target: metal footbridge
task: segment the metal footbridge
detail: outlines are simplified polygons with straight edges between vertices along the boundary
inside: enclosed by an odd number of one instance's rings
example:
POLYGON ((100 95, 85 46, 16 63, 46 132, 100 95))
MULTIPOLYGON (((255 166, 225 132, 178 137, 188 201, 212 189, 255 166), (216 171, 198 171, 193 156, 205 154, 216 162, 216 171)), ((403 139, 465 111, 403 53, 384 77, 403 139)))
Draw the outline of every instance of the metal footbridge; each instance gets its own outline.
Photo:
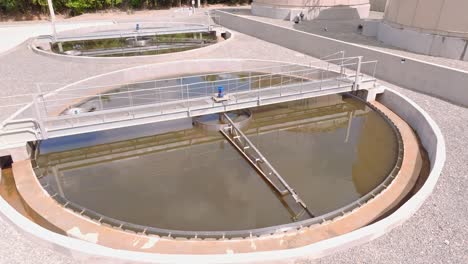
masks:
POLYGON ((223 135, 238 151, 264 179, 275 192, 275 193, 292 216, 293 221, 303 220, 304 216, 306 219, 314 216, 309 210, 306 205, 296 192, 283 178, 264 156, 234 122, 230 119, 228 115, 224 113, 223 118, 228 121, 229 125, 221 129, 220 131, 223 135))
MULTIPOLYGON (((365 65, 375 66, 376 61, 362 62, 362 57, 352 57, 321 62, 320 66, 281 64, 268 67, 244 70, 236 72, 223 72, 174 78, 153 80, 136 83, 131 83, 93 86, 76 84, 52 91, 20 96, 30 99, 24 103, 9 106, 23 109, 2 123, 0 130, 0 149, 7 149, 12 146, 23 145, 27 142, 119 128, 225 112, 334 94, 369 89, 375 85, 375 77, 361 74, 360 68, 365 65), (215 95, 219 85, 224 87, 226 95, 222 100, 217 100, 215 95), (186 82, 190 79, 199 81, 193 82, 186 82)), ((14 96, 4 100, 13 101, 14 96)), ((6 109, 9 105, 1 107, 6 109)))
POLYGON ((71 34, 61 33, 56 36, 55 42, 59 42, 82 41, 87 40, 110 39, 125 38, 146 37, 158 35, 165 35, 185 33, 201 33, 208 32, 212 30, 212 26, 208 25, 189 24, 185 25, 175 26, 174 25, 168 26, 143 26, 137 30, 136 28, 136 24, 132 24, 133 29, 129 29, 128 25, 125 29, 102 30, 91 32, 83 34, 71 34))

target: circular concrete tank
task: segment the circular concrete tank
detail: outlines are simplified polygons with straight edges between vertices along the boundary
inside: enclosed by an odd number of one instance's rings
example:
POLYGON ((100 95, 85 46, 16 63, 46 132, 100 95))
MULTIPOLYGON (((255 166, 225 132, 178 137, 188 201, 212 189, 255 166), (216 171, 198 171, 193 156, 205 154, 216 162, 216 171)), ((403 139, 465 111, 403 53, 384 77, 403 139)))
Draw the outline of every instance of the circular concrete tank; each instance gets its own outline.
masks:
POLYGON ((378 38, 385 43, 411 51, 429 55, 438 56, 462 60, 468 60, 468 56, 466 51, 468 44, 468 16, 466 16, 466 10, 468 10, 468 1, 464 0, 434 0, 430 1, 408 0, 389 0, 385 12, 384 21, 381 25, 379 31, 378 38))
POLYGON ((255 15, 281 19, 287 19, 291 20, 302 12, 304 15, 304 19, 356 19, 368 17, 370 8, 369 0, 323 0, 319 1, 301 0, 253 0, 252 7, 252 13, 255 15))

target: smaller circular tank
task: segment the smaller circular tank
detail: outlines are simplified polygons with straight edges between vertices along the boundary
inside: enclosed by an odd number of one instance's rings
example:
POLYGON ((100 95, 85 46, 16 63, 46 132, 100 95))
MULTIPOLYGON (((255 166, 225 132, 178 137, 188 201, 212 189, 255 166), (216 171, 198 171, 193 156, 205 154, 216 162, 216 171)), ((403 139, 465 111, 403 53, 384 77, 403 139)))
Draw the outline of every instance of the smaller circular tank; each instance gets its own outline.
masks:
POLYGON ((429 55, 468 61, 468 17, 467 13, 468 7, 468 0, 433 0, 429 1, 411 0, 388 0, 383 22, 380 26, 377 36, 379 40, 387 44, 414 52, 429 55))
POLYGON ((433 0, 429 1, 409 0, 389 0, 387 6, 384 18, 385 22, 395 27, 408 29, 412 29, 417 31, 445 36, 460 37, 468 38, 468 1, 464 0, 433 0))
POLYGON ((322 0, 318 1, 312 0, 253 0, 252 7, 252 13, 255 15, 281 19, 287 19, 291 20, 303 13, 305 19, 309 20, 314 19, 358 19, 368 17, 370 9, 369 0, 322 0))

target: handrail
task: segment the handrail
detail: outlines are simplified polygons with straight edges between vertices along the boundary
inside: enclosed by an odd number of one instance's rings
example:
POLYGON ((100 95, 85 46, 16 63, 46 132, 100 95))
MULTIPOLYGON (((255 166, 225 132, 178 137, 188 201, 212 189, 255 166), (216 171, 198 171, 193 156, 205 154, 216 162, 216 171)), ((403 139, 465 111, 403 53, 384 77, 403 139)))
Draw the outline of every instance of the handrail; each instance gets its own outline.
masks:
MULTIPOLYGON (((146 88, 134 89, 130 90, 131 87, 126 87, 128 91, 108 93, 101 93, 100 95, 102 96, 118 94, 125 94, 130 92, 149 91, 184 87, 189 86, 193 86, 205 84, 211 84, 219 82, 231 82, 255 78, 271 77, 277 75, 282 75, 286 76, 294 74, 307 73, 312 73, 323 72, 324 68, 308 68, 306 69, 294 70, 269 73, 253 75, 248 75, 250 76, 210 81, 195 82, 188 84, 179 84, 167 86, 150 88, 146 88)), ((169 80, 179 80, 192 77, 208 76, 216 74, 230 74, 228 73, 214 73, 212 74, 197 75, 193 76, 173 78, 169 79, 153 80, 142 82, 130 83, 133 84, 139 84, 157 82, 161 82, 169 80)), ((109 87, 109 85, 103 85, 101 86, 93 86, 85 88, 70 89, 64 90, 67 92, 71 92, 77 90, 106 87, 109 87)), ((99 95, 90 95, 86 96, 74 97, 64 99, 84 98, 97 96, 99 95)), ((263 69, 273 68, 277 68, 278 66, 268 67, 263 69)), ((247 72, 245 71, 237 71, 231 73, 247 72)), ((248 73, 255 73, 255 71, 249 70, 248 73)), ((355 65, 357 64, 347 64, 344 66, 355 65)), ((60 93, 60 95, 68 95, 65 93, 60 93)), ((198 90, 205 87, 197 87, 198 90)), ((304 77, 299 75, 294 77, 304 77)), ((127 82, 125 85, 129 85, 127 82)), ((113 86, 117 86, 115 83, 113 86)))
POLYGON ((115 33, 111 32, 107 34, 103 34, 102 32, 96 32, 95 34, 91 34, 79 36, 64 36, 66 37, 57 36, 56 42, 60 42, 77 41, 89 39, 105 39, 116 38, 133 37, 144 36, 165 35, 180 32, 184 32, 190 33, 195 31, 198 32, 202 32, 209 31, 210 26, 203 25, 199 25, 201 26, 196 26, 165 29, 151 30, 140 29, 139 31, 133 30, 128 30, 116 32, 115 33))
MULTIPOLYGON (((147 88, 142 88, 130 90, 128 86, 127 88, 129 90, 120 92, 105 92, 98 95, 88 95, 76 97, 72 97, 64 98, 53 100, 44 100, 44 102, 53 101, 57 101, 75 99, 82 99, 100 96, 104 96, 113 95, 133 93, 139 92, 158 91, 167 89, 178 88, 189 86, 196 86, 206 84, 210 84, 202 87, 196 87, 196 89, 201 89, 207 87, 211 87, 213 83, 222 82, 233 82, 241 80, 246 80, 255 78, 272 77, 276 75, 281 75, 286 76, 297 73, 313 73, 320 72, 321 69, 315 69, 313 70, 307 69, 305 70, 290 71, 275 73, 269 73, 243 77, 210 81, 196 82, 188 84, 179 84, 161 87, 147 88)), ((69 95, 66 93, 60 93, 60 95, 69 95)), ((210 74, 208 75, 200 75, 203 76, 209 76, 214 74, 210 74)), ((66 90, 66 92, 70 92, 74 90, 66 90)), ((178 78, 174 80, 179 80, 183 78, 178 78)), ((294 77, 301 77, 299 76, 291 76, 294 77)), ((153 81, 149 81, 150 84, 153 81)))
MULTIPOLYGON (((307 68, 311 70, 314 69, 326 69, 326 67, 315 67, 315 65, 327 64, 332 65, 339 67, 342 65, 338 64, 334 64, 333 62, 340 61, 344 59, 357 59, 360 57, 344 57, 346 58, 331 59, 315 61, 312 62, 307 65, 299 65, 293 64, 283 63, 276 65, 245 69, 246 70, 232 71, 216 72, 212 74, 231 74, 243 72, 251 72, 260 71, 268 69, 276 69, 282 67, 296 67, 307 68)), ((126 85, 147 83, 157 81, 165 81, 176 80, 183 77, 174 77, 174 78, 159 79, 143 81, 128 83, 129 82, 113 83, 112 86, 122 86, 126 85)), ((67 89, 70 90, 75 90, 95 88, 105 87, 109 87, 111 85, 95 85, 91 86, 83 85, 77 86, 83 88, 67 89)), ((38 82, 37 85, 42 86, 48 84, 55 84, 62 85, 66 83, 48 82, 38 82)), ((185 78, 197 77, 209 75, 210 74, 193 74, 195 75, 182 76, 185 78)), ((366 63, 368 61, 363 61, 362 64, 366 63)))
MULTIPOLYGON (((179 102, 190 102, 202 99, 205 97, 195 97, 197 98, 183 99, 185 100, 177 99, 173 99, 175 100, 160 103, 146 104, 136 105, 130 106, 118 107, 110 109, 106 109, 94 112, 85 112, 78 115, 61 115, 49 117, 44 117, 45 121, 60 120, 65 120, 87 116, 91 116, 96 115, 96 113, 108 114, 128 111, 149 108, 156 106, 162 106, 179 102)), ((267 90, 286 89, 291 87, 300 86, 306 84, 316 84, 321 83, 320 81, 312 82, 310 81, 306 83, 291 84, 289 87, 287 86, 270 87, 260 90, 262 91, 267 90)), ((244 94, 253 93, 257 95, 259 90, 249 90, 247 91, 234 93, 233 95, 239 95, 244 94)), ((180 111, 186 111, 185 109, 180 111)), ((254 99, 257 100, 257 98, 254 99)))
MULTIPOLYGON (((66 89, 45 94, 33 94, 33 104, 16 104, 12 106, 30 105, 36 111, 33 116, 37 118, 42 135, 47 137, 47 131, 56 129, 48 126, 55 120, 74 120, 79 123, 64 123, 65 127, 82 126, 80 118, 90 116, 99 118, 92 122, 105 123, 105 115, 109 113, 128 113, 130 118, 135 118, 136 111, 155 106, 161 109, 159 114, 163 115, 164 107, 172 113, 187 112, 190 117, 190 111, 203 109, 194 104, 190 105, 194 101, 213 96, 217 85, 222 85, 226 87, 227 93, 233 95, 234 103, 247 102, 251 93, 258 100, 263 96, 268 99, 268 92, 282 94, 302 94, 304 88, 308 94, 313 90, 314 85, 317 85, 317 90, 322 90, 322 85, 328 89, 333 86, 340 88, 345 88, 349 85, 353 85, 353 90, 359 89, 357 83, 375 81, 375 78, 366 78, 360 71, 360 65, 376 63, 376 61, 362 62, 362 57, 352 57, 348 58, 332 59, 325 62, 328 67, 310 67, 306 65, 296 65, 282 64, 262 67, 271 71, 266 73, 249 72, 248 76, 236 77, 211 81, 201 81, 188 84, 183 84, 184 77, 155 80, 140 82, 147 84, 155 83, 148 88, 131 87, 127 82, 126 87, 120 87, 121 91, 115 92, 111 89, 118 89, 114 83, 113 88, 104 85, 84 88, 66 89), (76 115, 56 116, 73 107, 90 100, 93 113, 84 112, 76 115), (167 80, 179 80, 179 84, 157 87, 158 82, 163 83, 167 80), (356 71, 348 72, 341 70, 333 70, 335 66, 341 68, 357 65, 356 71), (105 102, 110 95, 111 99, 122 100, 122 104, 113 105, 105 102), (96 94, 81 95, 73 93, 95 88, 95 91, 89 91, 96 94), (356 59, 357 63, 349 63, 337 65, 329 63, 356 59), (100 87, 106 87, 109 91, 100 92, 100 87), (173 105, 179 101, 182 105, 173 105)), ((211 73, 196 76, 209 76, 217 73, 211 73)), ((234 71, 239 73, 244 71, 234 71)))
POLYGON ((32 123, 36 129, 39 128, 40 128, 40 126, 39 122, 35 119, 30 118, 26 118, 24 119, 17 119, 7 120, 2 122, 0 128, 0 130, 5 128, 9 125, 27 123, 32 123))

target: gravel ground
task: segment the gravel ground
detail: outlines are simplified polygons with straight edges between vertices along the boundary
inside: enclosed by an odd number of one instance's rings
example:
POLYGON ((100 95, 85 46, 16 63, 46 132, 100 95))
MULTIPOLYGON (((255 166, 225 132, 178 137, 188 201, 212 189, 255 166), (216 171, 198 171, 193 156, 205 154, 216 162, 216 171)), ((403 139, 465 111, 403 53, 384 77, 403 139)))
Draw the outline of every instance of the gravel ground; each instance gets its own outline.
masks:
MULTIPOLYGON (((466 201, 468 200, 468 175, 464 172, 468 171, 468 149, 464 146, 468 145, 468 109, 426 95, 400 88, 394 87, 412 99, 427 111, 440 126, 446 139, 447 149, 447 161, 439 182, 433 194, 419 211, 407 222, 381 238, 364 245, 318 260, 305 260, 297 261, 298 264, 313 263, 468 263, 468 209, 466 201)), ((68 83, 90 76, 123 68, 134 66, 139 64, 99 64, 65 63, 37 55, 28 49, 25 44, 0 57, 0 79, 2 94, 9 95, 34 92, 36 82, 53 82, 68 83)), ((0 219, 0 263, 78 263, 65 256, 59 255, 29 241, 17 232, 10 224, 0 219)), ((192 58, 225 57, 269 59, 302 62, 306 62, 314 59, 285 48, 241 34, 236 34, 236 38, 230 43, 209 54, 198 55, 194 54, 192 58)))

